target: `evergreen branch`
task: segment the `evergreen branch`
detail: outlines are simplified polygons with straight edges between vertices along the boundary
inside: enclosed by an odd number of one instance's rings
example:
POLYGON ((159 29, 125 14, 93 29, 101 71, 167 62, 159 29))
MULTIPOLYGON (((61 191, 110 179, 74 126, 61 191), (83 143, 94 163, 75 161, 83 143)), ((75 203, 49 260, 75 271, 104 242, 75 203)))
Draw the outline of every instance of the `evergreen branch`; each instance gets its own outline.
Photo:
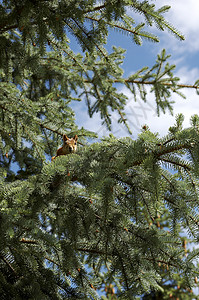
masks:
MULTIPOLYGON (((80 64, 75 57, 76 56, 74 56, 68 52, 67 53, 66 49, 60 48, 54 41, 50 40, 49 41, 49 42, 57 47, 57 49, 60 49, 61 50, 71 58, 86 74, 86 70, 83 65, 80 64)), ((47 58, 42 58, 45 59, 49 59, 47 58)))
POLYGON ((141 194, 143 201, 147 208, 147 210, 151 220, 152 220, 153 223, 155 219, 154 218, 151 214, 148 204, 143 195, 144 194, 141 194))
POLYGON ((188 174, 188 176, 189 176, 193 187, 196 193, 196 186, 194 182, 194 180, 190 171, 192 170, 191 166, 187 165, 188 164, 183 164, 178 162, 163 158, 161 158, 161 161, 163 161, 171 164, 174 165, 182 167, 188 174))
POLYGON ((42 123, 41 122, 37 122, 38 125, 42 128, 44 128, 48 130, 61 136, 64 134, 59 131, 54 129, 53 129, 49 127, 48 127, 42 123))
MULTIPOLYGON (((136 237, 140 238, 144 243, 148 243, 148 240, 143 236, 139 234, 133 230, 129 229, 128 231, 134 235, 136 237)), ((159 248, 161 252, 165 255, 170 259, 172 259, 172 257, 170 257, 169 253, 168 253, 164 250, 161 248, 159 248)), ((178 245, 179 245, 179 243, 175 243, 178 245)))
POLYGON ((189 214, 189 218, 198 226, 199 229, 199 221, 194 218, 190 215, 189 214))
POLYGON ((13 273, 16 275, 17 275, 17 272, 15 270, 6 258, 1 254, 0 255, 0 259, 2 259, 13 273))
MULTIPOLYGON (((155 157, 159 159, 163 159, 161 158, 160 157, 166 154, 172 153, 177 151, 185 149, 189 149, 193 147, 189 144, 182 144, 180 145, 176 145, 167 149, 162 149, 155 152, 154 153, 155 157)), ((146 154, 145 154, 142 159, 137 160, 133 162, 133 166, 137 166, 142 164, 146 157, 146 154)), ((127 161, 124 163, 127 164, 127 161)))
POLYGON ((163 149, 159 150, 155 153, 156 157, 159 157, 157 158, 161 157, 161 156, 166 154, 175 152, 181 150, 185 149, 189 149, 193 147, 192 146, 190 142, 189 144, 187 143, 183 144, 181 144, 172 146, 167 149, 163 149))
MULTIPOLYGON (((44 128, 48 130, 61 136, 63 135, 63 133, 57 130, 51 128, 45 125, 40 121, 39 120, 41 119, 37 118, 38 119, 34 121, 42 128, 44 128)), ((14 114, 13 112, 6 107, 4 107, 4 106, 0 104, 0 108, 1 108, 6 111, 10 113, 10 114, 14 114)), ((20 122, 22 121, 19 121, 23 127, 23 128, 27 127, 22 123, 20 122)), ((28 132, 27 135, 29 136, 28 132)), ((79 143, 81 144, 80 141, 79 143)))
POLYGON ((14 29, 18 28, 18 24, 15 24, 5 27, 1 25, 0 26, 0 33, 1 33, 14 29))
POLYGON ((128 130, 131 135, 132 133, 130 129, 124 116, 124 112, 123 114, 122 112, 118 106, 117 105, 117 110, 120 116, 123 123, 124 123, 128 130))
POLYGON ((44 157, 43 159, 42 156, 41 157, 40 152, 38 146, 36 142, 32 137, 28 130, 26 129, 26 125, 20 120, 19 122, 22 126, 23 128, 30 140, 33 144, 34 145, 39 157, 40 157, 42 161, 44 161, 44 157))
POLYGON ((142 100, 147 100, 148 90, 154 95, 158 109, 171 108, 173 92, 182 96, 183 88, 193 88, 199 94, 199 80, 192 85, 184 84, 173 74, 175 66, 167 63, 169 57, 163 50, 151 68, 144 67, 125 79, 121 65, 124 58, 124 50, 115 46, 109 54, 104 46, 112 28, 129 35, 138 43, 144 38, 153 38, 152 34, 144 32, 145 24, 141 23, 136 26, 133 18, 128 13, 129 7, 142 14, 147 28, 154 24, 161 30, 167 29, 176 35, 181 36, 163 17, 169 6, 164 6, 158 9, 148 0, 56 1, 39 0, 5 1, 0 4, 0 48, 1 56, 0 75, 1 79, 0 90, 0 186, 0 224, 2 228, 0 259, 1 291, 4 299, 27 298, 59 298, 98 299, 97 293, 107 286, 106 294, 112 297, 135 298, 166 297, 181 298, 189 293, 183 287, 187 284, 194 285, 193 278, 197 271, 194 261, 199 252, 189 248, 190 256, 183 256, 182 231, 187 230, 191 235, 190 242, 198 242, 199 210, 198 184, 199 166, 199 116, 191 118, 191 128, 182 130, 182 117, 178 118, 174 127, 170 127, 167 137, 160 138, 145 126, 137 139, 108 137, 85 148, 77 154, 58 159, 53 163, 48 162, 43 165, 38 153, 43 157, 56 147, 57 139, 63 133, 84 135, 85 129, 78 129, 70 102, 86 97, 90 117, 97 111, 108 127, 112 122, 111 110, 119 113, 118 122, 126 122, 125 110, 127 98, 117 86, 117 82, 129 88, 136 101, 137 90, 142 100), (68 31, 76 38, 84 53, 74 54, 67 38, 68 31), (109 293, 108 284, 117 288, 109 293), (179 282, 183 288, 176 288, 179 282), (169 235, 168 228, 174 231, 169 235), (169 167, 166 171, 165 164, 169 167))
MULTIPOLYGON (((30 245, 38 245, 39 247, 39 242, 35 240, 27 239, 23 238, 19 241, 22 243, 24 243, 30 245)), ((46 259, 59 267, 60 267, 60 263, 59 265, 57 262, 50 258, 46 256, 45 255, 45 259, 46 259)))
MULTIPOLYGON (((119 25, 118 25, 114 23, 114 24, 107 22, 106 23, 106 24, 114 28, 117 28, 126 32, 139 36, 152 39, 154 40, 152 41, 159 42, 159 39, 155 36, 153 36, 141 31, 136 31, 136 29, 130 29, 126 27, 119 25)), ((92 21, 100 22, 100 19, 97 19, 93 17, 86 16, 85 18, 86 18, 92 21)))
MULTIPOLYGON (((61 135, 63 134, 58 131, 48 127, 42 123, 37 121, 37 124, 42 128, 44 128, 55 133, 59 135, 61 135)), ((8 108, 3 106, 3 105, 0 104, 0 108, 10 113, 11 114, 15 114, 13 112, 8 109, 8 108)), ((24 123, 23 126, 24 127, 25 127, 24 123)))
POLYGON ((107 253, 105 253, 105 252, 98 249, 93 249, 83 248, 79 248, 79 247, 75 249, 78 251, 83 252, 96 254, 103 255, 107 255, 107 253))
POLYGON ((9 26, 10 27, 5 28, 5 26, 8 24, 6 23, 12 22, 15 17, 17 20, 22 13, 25 7, 24 4, 20 9, 17 7, 16 7, 12 10, 11 11, 11 12, 7 14, 6 18, 6 22, 5 20, 1 25, 0 23, 0 31, 2 32, 15 28, 19 27, 18 26, 18 24, 14 24, 9 26), (2 29, 4 30, 1 30, 2 29))
POLYGON ((55 265, 59 267, 61 267, 59 266, 61 265, 52 259, 46 256, 45 255, 45 259, 46 259, 55 265))
POLYGON ((146 257, 142 257, 142 259, 150 261, 153 261, 157 263, 161 263, 165 265, 169 265, 176 268, 179 268, 179 266, 169 261, 165 261, 160 259, 150 258, 146 257))
POLYGON ((193 187, 196 194, 197 196, 197 190, 196 185, 193 178, 191 173, 189 169, 188 168, 187 172, 189 176, 193 187))
POLYGON ((172 204, 172 206, 178 209, 179 207, 178 203, 176 203, 172 201, 171 200, 171 199, 166 196, 164 196, 164 198, 168 203, 172 204))
MULTIPOLYGON (((174 140, 174 137, 171 138, 167 140, 163 143, 164 146, 174 140)), ((161 144, 157 144, 160 146, 161 146, 161 144)))
MULTIPOLYGON (((169 265, 173 267, 178 268, 179 266, 170 261, 166 261, 159 259, 153 258, 155 257, 149 258, 151 257, 143 257, 141 258, 150 261, 152 261, 157 263, 161 263, 167 265, 169 265)), ((76 248, 77 251, 89 253, 103 255, 107 256, 107 253, 98 249, 79 248, 76 248)), ((128 281, 126 271, 125 272, 123 261, 121 261, 121 256, 118 251, 118 250, 114 249, 116 250, 111 254, 111 253, 108 254, 109 256, 116 255, 119 259, 123 267, 123 274, 126 279, 125 281, 126 283, 127 288, 128 286, 128 281)), ((169 255, 169 260, 171 260, 171 258, 169 255)), ((162 252, 167 253, 162 250, 162 252)), ((150 254, 153 256, 152 253, 150 254)), ((199 227, 199 222, 198 225, 199 227)))
MULTIPOLYGON (((18 29, 20 31, 19 25, 20 24, 16 23, 12 25, 10 25, 6 27, 5 26, 7 23, 3 25, 0 25, 0 33, 3 33, 10 30, 14 29, 18 29)), ((30 21, 30 26, 38 25, 36 21, 32 21, 31 23, 30 21)), ((43 18, 43 22, 46 22, 45 18, 43 18)))
POLYGON ((47 143, 48 147, 49 148, 51 157, 53 156, 53 154, 51 146, 49 142, 49 140, 45 130, 43 130, 47 143))
POLYGON ((107 3, 105 3, 99 6, 93 7, 93 9, 88 9, 90 10, 83 11, 83 13, 89 13, 103 9, 108 5, 108 1, 107 3))
MULTIPOLYGON (((154 4, 150 4, 146 1, 144 1, 141 3, 135 0, 132 5, 131 7, 138 12, 144 15, 147 21, 151 26, 152 24, 152 19, 156 24, 159 29, 163 30, 164 28, 164 27, 168 29, 173 33, 179 38, 182 40, 184 40, 184 36, 178 32, 177 31, 172 25, 168 23, 160 13, 161 11, 162 13, 161 9, 160 9, 156 11, 154 9, 155 5, 154 4)), ((171 6, 167 6, 165 10, 168 10, 170 7, 171 6)))
POLYGON ((179 166, 187 170, 188 171, 190 171, 192 168, 189 166, 188 165, 173 161, 165 158, 161 158, 161 162, 162 161, 178 166, 179 166))
MULTIPOLYGON (((150 81, 139 80, 129 79, 107 79, 107 81, 114 83, 131 83, 145 85, 153 85, 157 84, 157 82, 156 80, 150 81)), ((184 84, 175 84, 175 87, 182 88, 189 88, 199 89, 199 87, 198 85, 184 84)), ((173 83, 172 83, 161 81, 160 84, 164 86, 173 87, 173 83)), ((92 82, 88 80, 84 80, 85 83, 92 83, 92 82)))
MULTIPOLYGON (((66 25, 70 28, 73 33, 74 34, 79 38, 84 45, 87 50, 88 48, 91 52, 91 49, 89 49, 88 44, 89 43, 86 43, 77 32, 75 32, 72 26, 68 24, 70 23, 65 21, 67 20, 64 21, 66 25)), ((79 23, 74 19, 72 17, 72 19, 74 22, 79 28, 87 37, 87 41, 88 42, 89 39, 90 41, 90 37, 89 34, 85 31, 83 27, 81 27, 79 23)), ((92 42, 99 51, 105 58, 105 59, 109 60, 108 59, 107 55, 103 52, 99 45, 94 41, 94 40, 93 38, 92 42)))
POLYGON ((122 274, 123 272, 126 288, 128 292, 129 289, 128 278, 126 273, 125 268, 122 257, 121 256, 119 252, 117 252, 119 251, 115 249, 118 257, 120 261, 122 269, 122 274))
POLYGON ((174 190, 175 188, 175 187, 173 183, 163 174, 160 175, 170 184, 168 185, 171 185, 174 190))

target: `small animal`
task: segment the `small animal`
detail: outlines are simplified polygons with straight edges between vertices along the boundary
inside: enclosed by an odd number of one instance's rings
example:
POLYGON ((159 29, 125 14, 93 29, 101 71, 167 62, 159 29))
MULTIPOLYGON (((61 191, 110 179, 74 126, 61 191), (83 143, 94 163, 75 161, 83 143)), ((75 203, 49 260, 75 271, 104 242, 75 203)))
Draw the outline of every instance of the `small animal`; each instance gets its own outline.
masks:
POLYGON ((50 160, 52 160, 61 155, 65 155, 76 152, 77 150, 77 142, 78 136, 76 135, 75 134, 74 138, 68 138, 64 133, 63 138, 63 146, 58 149, 56 155, 50 160))

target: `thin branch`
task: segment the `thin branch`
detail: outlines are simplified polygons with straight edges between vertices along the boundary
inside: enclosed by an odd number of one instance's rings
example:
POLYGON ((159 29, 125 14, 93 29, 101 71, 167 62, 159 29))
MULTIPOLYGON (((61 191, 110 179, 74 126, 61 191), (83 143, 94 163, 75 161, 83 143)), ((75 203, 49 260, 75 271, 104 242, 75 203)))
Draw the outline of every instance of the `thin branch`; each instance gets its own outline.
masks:
MULTIPOLYGON (((163 143, 164 146, 168 143, 174 140, 174 137, 171 138, 163 143)), ((161 147, 161 144, 160 145, 161 147)))
POLYGON ((14 29, 18 28, 18 24, 13 24, 15 25, 11 25, 7 27, 1 26, 0 27, 0 31, 1 33, 14 29))
MULTIPOLYGON (((191 146, 187 144, 183 144, 181 145, 177 145, 171 148, 162 150, 158 152, 155 153, 156 158, 160 159, 161 156, 166 154, 173 153, 173 152, 185 149, 189 149, 191 146)), ((132 165, 133 166, 137 166, 141 165, 144 160, 145 160, 146 156, 145 154, 143 158, 133 162, 132 165)), ((127 162, 127 160, 125 163, 126 166, 127 162)))
MULTIPOLYGON (((124 79, 125 83, 131 83, 140 84, 153 85, 157 83, 156 81, 146 81, 134 80, 124 79)), ((185 88, 190 88, 199 89, 199 86, 198 85, 184 84, 176 84, 176 87, 185 88)), ((173 87, 173 84, 171 83, 165 82, 161 82, 162 85, 166 86, 173 87)), ((114 80, 114 83, 118 83, 122 81, 119 80, 114 80)))
POLYGON ((189 218, 199 227, 199 222, 194 218, 190 215, 189 214, 189 218))
MULTIPOLYGON (((120 29, 125 31, 126 32, 136 35, 145 37, 147 36, 146 33, 140 32, 136 32, 135 30, 131 29, 129 29, 120 25, 114 24, 112 24, 108 22, 106 22, 106 24, 112 27, 120 29)), ((90 20, 93 21, 99 22, 101 20, 99 19, 98 19, 91 17, 87 17, 89 16, 85 17, 85 18, 90 20)), ((154 36, 150 36, 150 38, 157 42, 159 42, 159 40, 154 36)))
POLYGON ((60 265, 52 259, 48 257, 45 257, 45 259, 46 259, 52 263, 58 266, 59 268, 60 266, 60 265))
MULTIPOLYGON (((150 85, 154 85, 158 83, 155 81, 144 81, 140 80, 126 79, 109 79, 106 81, 114 83, 131 83, 135 84, 150 85)), ((190 88, 199 89, 199 87, 198 85, 184 84, 176 84, 176 87, 179 88, 190 88)), ((170 87, 173 87, 173 84, 171 83, 165 82, 161 82, 161 86, 162 85, 170 87)), ((88 80, 84 80, 85 83, 93 83, 88 80)))
POLYGON ((193 148, 192 147, 190 144, 182 144, 180 145, 175 145, 175 146, 168 149, 164 149, 157 152, 156 153, 156 157, 158 157, 158 158, 163 155, 173 152, 185 149, 193 148))
POLYGON ((104 3, 103 5, 97 6, 92 9, 85 11, 82 12, 84 13, 88 13, 96 11, 103 9, 107 6, 108 3, 104 3))
POLYGON ((149 215, 151 220, 152 220, 153 223, 155 219, 154 218, 151 214, 148 204, 144 197, 142 193, 140 193, 144 203, 145 204, 149 215))
POLYGON ((119 252, 117 251, 116 250, 117 254, 117 255, 120 261, 122 269, 122 272, 124 276, 125 284, 128 292, 129 289, 128 280, 127 276, 123 262, 122 258, 119 252))
POLYGON ((163 260, 152 258, 142 257, 142 259, 155 262, 158 263, 156 262, 161 263, 167 265, 169 265, 173 267, 178 268, 178 266, 168 261, 168 262, 163 260))
POLYGON ((17 274, 15 270, 5 257, 1 254, 0 257, 0 259, 2 259, 13 273, 16 275, 17 274))
MULTIPOLYGON (((96 47, 101 53, 105 58, 108 62, 108 58, 106 54, 105 54, 97 43, 93 41, 95 46, 96 46, 96 47)), ((75 19, 73 19, 73 20, 80 29, 81 31, 82 29, 82 31, 87 37, 88 39, 89 37, 89 36, 87 32, 83 29, 75 19)), ((84 43, 86 47, 87 47, 87 44, 84 43)), ((66 24, 68 25, 67 22, 66 24)), ((71 29, 74 31, 72 28, 71 29)))
MULTIPOLYGON (((47 125, 45 125, 37 120, 37 121, 35 120, 36 123, 42 128, 44 128, 61 136, 64 134, 59 131, 46 126, 47 125)), ((9 108, 2 106, 4 105, 0 105, 0 109, 1 108, 6 111, 7 111, 11 114, 15 114, 13 112, 8 109, 9 108)), ((19 121, 25 130, 26 132, 25 125, 22 123, 21 123, 20 119, 19 121)), ((84 144, 80 142, 77 143, 80 144, 84 146, 84 144)), ((70 134, 73 134, 73 132, 70 132, 70 134)), ((27 134, 29 137, 28 131, 27 134)), ((79 136, 81 136, 80 134, 79 136)))
MULTIPOLYGON (((73 55, 66 51, 66 49, 60 48, 59 47, 54 41, 50 40, 47 41, 49 42, 57 47, 57 49, 59 49, 69 56, 75 63, 76 64, 86 73, 86 69, 85 71, 84 66, 81 65, 76 59, 73 55)), ((41 59, 45 59, 48 60, 53 58, 43 58, 41 59)), ((60 60, 59 62, 61 63, 60 60)), ((55 59, 54 57, 53 59, 55 59)))
POLYGON ((107 253, 105 253, 105 252, 98 249, 94 249, 82 248, 77 248, 76 250, 81 252, 85 252, 90 253, 102 255, 107 255, 107 253))
POLYGON ((164 162, 172 164, 183 168, 187 170, 188 171, 189 170, 190 172, 191 168, 191 167, 185 164, 184 164, 177 162, 169 160, 170 159, 161 158, 161 161, 165 161, 164 162))

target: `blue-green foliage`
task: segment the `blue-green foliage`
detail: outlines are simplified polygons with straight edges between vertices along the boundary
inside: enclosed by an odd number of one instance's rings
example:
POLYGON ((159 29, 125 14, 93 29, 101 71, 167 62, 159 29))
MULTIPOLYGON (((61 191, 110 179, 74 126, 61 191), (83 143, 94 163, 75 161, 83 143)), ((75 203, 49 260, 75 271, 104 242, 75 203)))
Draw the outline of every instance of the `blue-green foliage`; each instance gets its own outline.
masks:
MULTIPOLYGON (((168 299, 172 294, 183 299, 193 299, 190 289, 197 281, 197 269, 194 264, 199 252, 195 249, 187 255, 183 233, 190 234, 189 240, 198 243, 198 183, 199 167, 198 116, 192 116, 191 127, 183 131, 183 115, 178 115, 176 125, 170 127, 168 135, 162 138, 151 132, 146 125, 136 141, 129 138, 117 139, 112 136, 86 147, 86 138, 96 138, 96 133, 77 126, 72 104, 85 100, 90 118, 99 113, 103 122, 111 129, 111 112, 118 112, 118 122, 124 123, 130 131, 125 113, 127 97, 117 89, 117 84, 123 84, 131 91, 135 101, 138 96, 146 102, 149 85, 157 104, 157 112, 172 110, 172 93, 183 95, 180 90, 185 87, 174 74, 175 66, 168 63, 169 57, 164 49, 157 57, 157 61, 151 68, 143 67, 128 78, 124 78, 122 67, 125 49, 113 47, 110 53, 105 49, 110 27, 127 34, 139 45, 146 39, 158 43, 158 37, 147 31, 147 27, 155 24, 160 31, 166 29, 182 40, 182 35, 165 20, 164 15, 169 9, 169 5, 156 9, 155 5, 148 1, 114 0, 101 2, 92 0, 83 1, 3 0, 0 5, 0 284, 0 296, 2 300, 27 299, 134 299, 138 297, 151 297, 155 294, 160 299, 168 299), (50 158, 55 155, 64 133, 70 137, 78 134, 78 153, 58 157, 51 162, 50 158), (69 40, 71 33, 82 48, 81 54, 71 48, 69 40), (139 13, 145 21, 137 24, 129 11, 139 13)), ((192 87, 198 92, 198 79, 192 87)))
MULTIPOLYGON (((191 286, 197 271, 192 262, 198 255, 197 251, 191 252, 189 256, 185 257, 180 234, 185 228, 197 243, 198 237, 198 171, 194 166, 198 160, 198 133, 194 127, 191 129, 178 131, 178 137, 170 133, 167 137, 161 138, 145 129, 136 141, 126 138, 118 140, 112 136, 99 143, 80 149, 78 153, 59 157, 53 161, 45 164, 40 174, 33 177, 23 182, 18 181, 11 183, 1 182, 1 203, 2 229, 1 244, 3 257, 9 261, 12 268, 14 283, 21 285, 24 296, 29 288, 33 294, 33 286, 24 286, 26 280, 30 281, 31 276, 37 281, 48 272, 49 280, 53 282, 49 289, 45 279, 36 285, 42 296, 44 285, 46 290, 54 295, 59 291, 67 294, 73 286, 81 299, 81 294, 90 295, 103 286, 104 282, 115 282, 118 289, 118 295, 142 294, 153 289, 161 291, 161 266, 168 269, 171 278, 177 273, 187 286, 191 286), (167 223, 163 222, 164 216, 166 216, 167 223), (26 279, 21 275, 26 273, 26 279), (85 268, 85 264, 90 267, 85 268)), ((9 265, 3 267, 9 269, 9 265)))

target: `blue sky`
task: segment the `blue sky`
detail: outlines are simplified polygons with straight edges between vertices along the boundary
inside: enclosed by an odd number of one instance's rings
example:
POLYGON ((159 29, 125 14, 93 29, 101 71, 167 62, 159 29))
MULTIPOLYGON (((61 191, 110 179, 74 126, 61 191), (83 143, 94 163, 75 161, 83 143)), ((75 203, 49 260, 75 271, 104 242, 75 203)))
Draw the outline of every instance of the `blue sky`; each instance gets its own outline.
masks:
MULTIPOLYGON (((199 0, 160 0, 158 1, 151 1, 159 7, 166 5, 171 5, 170 11, 165 14, 166 19, 185 36, 185 41, 180 41, 166 31, 160 32, 154 27, 152 30, 154 34, 158 35, 161 43, 155 43, 144 41, 142 46, 138 46, 133 42, 131 37, 112 30, 110 32, 109 43, 123 48, 127 50, 125 60, 123 66, 126 76, 128 76, 144 66, 152 66, 155 62, 156 56, 165 47, 167 54, 171 54, 169 64, 176 64, 175 75, 181 78, 181 83, 192 84, 199 78, 199 40, 198 36, 199 28, 199 19, 198 15, 199 9, 199 0)), ((162 114, 158 117, 155 110, 156 106, 152 94, 148 96, 148 102, 144 103, 140 100, 135 103, 131 94, 125 87, 119 90, 123 92, 128 96, 128 101, 126 111, 130 126, 133 132, 131 138, 136 138, 143 124, 147 124, 152 131, 158 132, 162 135, 166 134, 169 127, 175 123, 175 115, 182 112, 185 116, 184 127, 189 127, 189 122, 191 115, 199 113, 199 97, 194 90, 184 88, 183 92, 186 96, 186 100, 174 94, 171 100, 175 100, 174 109, 174 116, 171 116, 167 110, 166 115, 162 114)), ((98 114, 91 119, 86 114, 82 113, 85 109, 83 101, 81 105, 79 102, 75 108, 77 115, 77 119, 79 127, 83 126, 89 130, 97 131, 100 136, 109 134, 105 126, 102 126, 98 114)), ((113 113, 113 122, 112 133, 118 137, 129 136, 129 134, 123 125, 117 123, 117 116, 113 113)), ((141 17, 130 11, 131 15, 138 21, 142 21, 141 17)))

